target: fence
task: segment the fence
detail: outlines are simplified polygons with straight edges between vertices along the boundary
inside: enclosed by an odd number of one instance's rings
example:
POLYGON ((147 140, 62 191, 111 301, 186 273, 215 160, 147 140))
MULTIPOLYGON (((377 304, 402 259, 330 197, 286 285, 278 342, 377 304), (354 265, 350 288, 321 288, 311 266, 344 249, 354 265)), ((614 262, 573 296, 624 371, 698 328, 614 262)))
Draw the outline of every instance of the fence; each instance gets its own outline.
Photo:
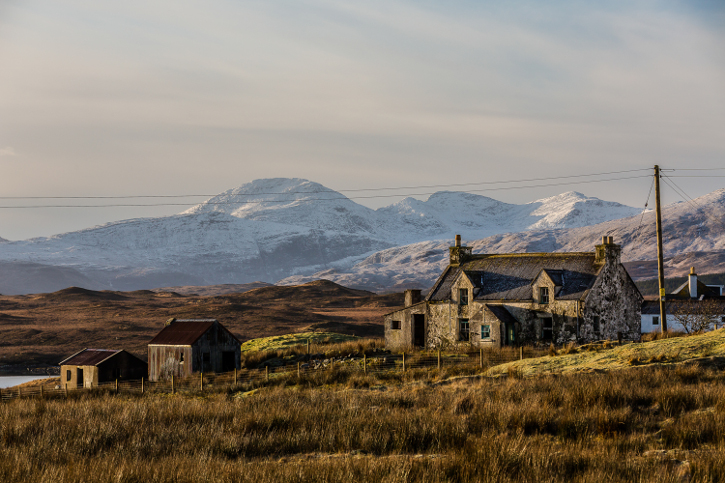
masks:
POLYGON ((433 370, 451 369, 476 371, 520 359, 538 357, 548 354, 548 350, 528 347, 497 349, 482 349, 477 352, 444 353, 440 351, 434 352, 420 352, 393 354, 376 354, 372 357, 342 357, 327 359, 313 359, 291 365, 277 366, 268 365, 260 369, 247 369, 224 373, 212 374, 198 373, 185 378, 173 378, 164 381, 152 382, 145 379, 135 380, 118 380, 106 382, 89 387, 71 387, 62 383, 51 388, 43 385, 0 389, 0 402, 26 397, 66 397, 70 394, 91 390, 120 393, 155 393, 200 392, 222 388, 233 388, 248 384, 264 384, 280 377, 297 375, 299 377, 344 371, 348 373, 371 375, 418 370, 433 370))

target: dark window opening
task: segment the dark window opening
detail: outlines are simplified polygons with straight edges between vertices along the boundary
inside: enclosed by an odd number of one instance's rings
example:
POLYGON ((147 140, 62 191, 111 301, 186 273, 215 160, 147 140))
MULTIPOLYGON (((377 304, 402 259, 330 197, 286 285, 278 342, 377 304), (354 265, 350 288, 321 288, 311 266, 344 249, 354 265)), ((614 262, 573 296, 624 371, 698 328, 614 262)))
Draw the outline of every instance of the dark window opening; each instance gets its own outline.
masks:
POLYGON ((542 340, 550 341, 553 340, 553 319, 550 317, 542 319, 542 340))
POLYGON ((180 355, 179 362, 182 363, 184 362, 184 352, 181 352, 180 355))
POLYGON ((401 322, 398 320, 395 320, 391 321, 391 329, 394 330, 400 330, 401 328, 401 322))
POLYGON ((459 301, 460 305, 468 305, 469 303, 469 293, 468 289, 459 289, 459 301))
POLYGON ((469 341, 470 332, 469 331, 469 320, 467 319, 459 319, 459 341, 469 341))
POLYGON ((71 370, 67 370, 66 373, 66 382, 70 382, 72 375, 71 370))
POLYGON ((539 303, 542 304, 549 304, 549 288, 547 287, 540 287, 539 292, 539 303))
POLYGON ((79 368, 77 368, 77 387, 81 388, 84 387, 84 378, 83 369, 79 368))
POLYGON ((486 324, 488 325, 481 325, 481 339, 490 339, 490 325, 486 324))
POLYGON ((204 363, 209 363, 210 361, 210 353, 206 352, 202 354, 203 360, 204 363))
POLYGON ((601 329, 600 324, 600 320, 599 316, 593 316, 592 318, 593 328, 594 332, 598 334, 599 333, 601 329))
POLYGON ((659 325, 659 316, 653 316, 652 319, 652 325, 659 325))

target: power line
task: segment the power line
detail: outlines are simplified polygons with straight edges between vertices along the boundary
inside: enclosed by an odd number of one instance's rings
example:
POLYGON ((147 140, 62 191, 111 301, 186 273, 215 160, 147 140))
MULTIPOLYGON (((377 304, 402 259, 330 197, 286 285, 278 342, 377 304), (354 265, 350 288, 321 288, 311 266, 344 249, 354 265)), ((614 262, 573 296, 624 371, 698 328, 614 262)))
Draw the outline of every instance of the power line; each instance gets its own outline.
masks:
MULTIPOLYGON (((239 205, 252 204, 306 202, 363 199, 388 198, 431 195, 436 192, 421 192, 414 193, 345 197, 345 196, 326 198, 314 198, 279 200, 230 201, 220 202, 206 202, 205 205, 239 205)), ((76 208, 100 208, 123 207, 153 207, 176 206, 189 206, 190 203, 121 203, 119 204, 87 205, 37 205, 15 206, 0 206, 0 209, 76 208)), ((632 176, 594 180, 588 180, 572 182, 540 184, 535 185, 515 186, 470 190, 465 192, 485 192, 506 190, 523 189, 584 184, 615 181, 649 177, 649 175, 643 175, 641 176, 632 176)), ((288 192, 279 194, 305 194, 314 192, 288 192)))
POLYGON ((654 178, 653 178, 644 206, 641 216, 640 222, 636 233, 635 237, 633 237, 633 240, 637 240, 641 234, 640 230, 642 226, 644 216, 646 212, 648 205, 652 192, 654 185, 654 178))
POLYGON ((706 212, 701 205, 688 195, 669 177, 663 175, 664 181, 689 204, 694 207, 716 223, 723 227, 725 230, 725 225, 722 221, 706 212))
MULTIPOLYGON (((333 190, 329 189, 323 190, 277 192, 242 193, 234 194, 234 196, 284 195, 289 194, 305 194, 357 192, 424 189, 506 184, 533 182, 601 176, 645 171, 649 169, 633 169, 589 174, 523 179, 480 182, 411 186, 351 189, 343 190, 333 190)), ((214 194, 159 195, 91 196, 0 196, 0 199, 94 199, 130 199, 153 198, 176 198, 199 197, 216 197, 219 193, 214 194)))

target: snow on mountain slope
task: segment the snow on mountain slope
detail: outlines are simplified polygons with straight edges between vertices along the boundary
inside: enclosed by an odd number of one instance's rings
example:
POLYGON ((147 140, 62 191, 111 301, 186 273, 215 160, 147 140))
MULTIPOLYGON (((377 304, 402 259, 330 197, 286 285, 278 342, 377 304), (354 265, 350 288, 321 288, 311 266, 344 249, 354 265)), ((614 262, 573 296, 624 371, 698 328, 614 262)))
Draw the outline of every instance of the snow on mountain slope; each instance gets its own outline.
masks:
MULTIPOLYGON (((656 258, 656 245, 654 227, 654 213, 650 212, 643 215, 608 221, 590 226, 541 230, 530 230, 513 233, 498 234, 481 239, 464 241, 476 253, 553 252, 592 251, 603 235, 612 236, 623 248, 622 261, 652 260, 656 258)), ((722 272, 725 265, 725 188, 696 199, 691 203, 678 203, 664 207, 662 213, 667 276, 680 276, 693 265, 698 266, 698 273, 722 272)), ((367 257, 346 270, 326 270, 306 277, 296 276, 281 280, 280 284, 302 283, 319 278, 324 278, 350 287, 381 291, 408 288, 429 288, 448 263, 448 247, 452 244, 451 240, 417 243, 385 249, 367 257)), ((653 277, 651 263, 638 273, 643 278, 653 277)), ((580 208, 580 214, 596 221, 598 214, 595 208, 591 214, 580 208)), ((552 199, 567 201, 578 197, 566 193, 552 199)), ((554 220, 565 218, 559 215, 565 211, 552 210, 554 220)), ((550 199, 541 200, 542 206, 556 206, 550 199)))
POLYGON ((273 282, 290 277, 307 277, 323 273, 365 277, 381 286, 389 281, 404 284, 432 271, 419 264, 431 259, 432 250, 444 250, 452 236, 458 232, 468 239, 498 237, 498 249, 503 250, 514 245, 556 248, 564 242, 549 234, 542 236, 540 228, 571 228, 633 214, 636 209, 571 192, 521 205, 505 203, 484 196, 454 192, 439 192, 424 201, 408 198, 396 204, 376 210, 366 208, 319 184, 300 179, 267 179, 254 181, 225 192, 178 215, 127 220, 54 236, 0 244, 0 262, 29 262, 72 269, 102 286, 125 290, 166 286, 232 283, 273 282), (408 248, 399 246, 421 242, 426 256, 417 253, 403 254, 408 248), (519 239, 502 233, 536 230, 519 239), (427 241, 445 239, 444 243, 427 241), (542 245, 541 237, 550 241, 542 245))

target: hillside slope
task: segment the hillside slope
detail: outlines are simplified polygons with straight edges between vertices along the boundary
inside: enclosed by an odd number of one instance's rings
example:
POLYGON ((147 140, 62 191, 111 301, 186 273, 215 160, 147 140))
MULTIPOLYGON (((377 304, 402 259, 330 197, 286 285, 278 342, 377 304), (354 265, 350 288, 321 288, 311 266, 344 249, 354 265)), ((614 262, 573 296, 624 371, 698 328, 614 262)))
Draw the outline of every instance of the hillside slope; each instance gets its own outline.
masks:
POLYGON ((562 374, 598 371, 608 371, 647 365, 667 365, 697 362, 718 367, 725 367, 725 328, 703 334, 686 337, 678 337, 642 343, 635 343, 607 349, 599 349, 572 354, 521 360, 493 367, 487 372, 490 376, 514 373, 525 377, 546 374, 562 374))

